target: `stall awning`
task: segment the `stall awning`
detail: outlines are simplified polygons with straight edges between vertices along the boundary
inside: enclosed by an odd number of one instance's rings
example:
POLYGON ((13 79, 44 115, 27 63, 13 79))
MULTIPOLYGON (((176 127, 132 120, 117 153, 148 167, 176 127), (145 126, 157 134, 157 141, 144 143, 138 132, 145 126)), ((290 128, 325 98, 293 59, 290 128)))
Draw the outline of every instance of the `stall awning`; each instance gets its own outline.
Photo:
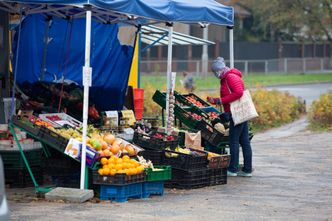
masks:
POLYGON ((166 22, 197 23, 207 23, 221 25, 233 26, 234 22, 234 8, 223 5, 213 0, 126 0, 0 0, 0 10, 3 10, 18 14, 23 10, 25 14, 45 13, 49 15, 65 18, 69 16, 80 17, 85 17, 85 9, 91 9, 93 18, 103 23, 117 23, 122 22, 134 24, 149 24, 157 22, 166 22))
MULTIPOLYGON (((142 26, 141 30, 142 34, 141 41, 146 44, 150 45, 152 44, 156 46, 163 45, 168 45, 168 31, 167 29, 151 25, 147 25, 149 26, 142 26)), ((176 45, 208 45, 215 44, 214 42, 206 40, 192 36, 177 32, 173 32, 173 44, 176 45)))

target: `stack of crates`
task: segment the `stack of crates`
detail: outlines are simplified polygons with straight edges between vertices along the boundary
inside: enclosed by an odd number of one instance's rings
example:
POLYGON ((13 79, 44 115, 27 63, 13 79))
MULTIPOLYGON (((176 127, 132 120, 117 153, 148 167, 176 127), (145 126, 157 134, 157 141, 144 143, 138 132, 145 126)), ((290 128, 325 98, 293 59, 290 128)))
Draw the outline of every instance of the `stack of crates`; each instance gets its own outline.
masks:
MULTIPOLYGON (((206 102, 193 93, 185 95, 182 95, 174 91, 176 99, 176 103, 174 109, 174 114, 176 118, 188 128, 201 131, 202 138, 211 145, 216 146, 220 146, 221 144, 228 143, 228 136, 225 136, 213 127, 211 123, 211 119, 208 113, 213 112, 220 114, 220 112, 211 106, 206 102), (194 98, 197 102, 195 104, 190 101, 186 97, 194 98), (200 116, 200 119, 195 119, 192 113, 196 114, 196 115, 200 116), (199 107, 197 105, 199 101, 199 107)), ((158 90, 157 90, 153 96, 153 100, 163 108, 167 107, 166 106, 166 95, 158 90)))
POLYGON ((117 174, 113 176, 105 176, 99 175, 98 171, 93 171, 93 184, 98 185, 99 187, 99 195, 101 200, 109 200, 117 202, 125 202, 129 200, 127 199, 134 198, 138 199, 141 198, 148 198, 152 195, 158 195, 162 196, 164 193, 164 182, 171 178, 171 166, 155 166, 154 169, 147 169, 143 172, 135 175, 117 174))
POLYGON ((201 187, 208 186, 210 182, 209 179, 209 171, 207 167, 208 162, 207 157, 207 153, 203 151, 191 150, 195 154, 186 154, 173 151, 165 151, 163 158, 163 164, 172 166, 172 179, 166 183, 167 187, 174 188, 188 189, 197 188, 201 187))
POLYGON ((172 176, 172 171, 171 166, 155 166, 154 168, 155 170, 148 168, 146 171, 147 176, 146 177, 146 182, 143 183, 142 190, 143 198, 147 198, 151 195, 161 195, 161 197, 164 193, 164 185, 165 181, 170 180, 172 176))
MULTIPOLYGON (((26 166, 19 150, 13 150, 0 150, 0 154, 2 158, 4 166, 5 174, 5 182, 11 187, 27 187, 34 186, 33 182, 26 166)), ((42 147, 36 147, 36 148, 25 150, 24 151, 25 156, 29 164, 31 170, 38 184, 42 183, 43 179, 43 171, 41 167, 43 151, 42 147)))
POLYGON ((117 174, 113 176, 108 176, 100 175, 97 171, 93 171, 93 184, 98 185, 100 190, 99 194, 101 200, 109 200, 117 202, 126 202, 130 198, 143 198, 143 184, 146 180, 146 176, 145 172, 140 173, 135 175, 117 174))

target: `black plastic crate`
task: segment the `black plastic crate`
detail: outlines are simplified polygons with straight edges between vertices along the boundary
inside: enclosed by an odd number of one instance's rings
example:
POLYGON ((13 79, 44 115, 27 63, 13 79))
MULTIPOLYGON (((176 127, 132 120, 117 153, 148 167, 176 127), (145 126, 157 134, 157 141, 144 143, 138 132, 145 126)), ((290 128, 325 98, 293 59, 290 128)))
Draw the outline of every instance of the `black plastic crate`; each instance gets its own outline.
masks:
POLYGON ((218 185, 227 184, 227 168, 220 168, 218 169, 209 169, 210 175, 210 185, 218 185))
POLYGON ((98 171, 93 171, 93 184, 112 185, 123 185, 135 183, 138 183, 146 181, 146 173, 144 172, 139 174, 133 175, 120 174, 116 174, 113 176, 103 176, 98 173, 98 171))
POLYGON ((204 187, 209 186, 209 178, 205 178, 203 179, 190 180, 178 181, 179 182, 171 181, 167 181, 165 184, 166 187, 169 188, 187 189, 191 189, 200 188, 204 187))
POLYGON ((77 161, 76 161, 71 158, 65 157, 59 158, 55 158, 52 156, 53 157, 46 160, 42 163, 42 168, 48 172, 44 172, 48 175, 53 176, 63 175, 66 176, 71 176, 71 174, 76 172, 79 173, 80 173, 81 164, 77 161))
POLYGON ((172 188, 189 189, 198 188, 208 186, 210 185, 210 173, 209 169, 207 167, 195 170, 186 170, 172 169, 172 178, 171 180, 166 182, 165 185, 168 187, 172 188))
POLYGON ((164 152, 159 150, 143 150, 145 151, 141 151, 137 154, 140 156, 144 157, 144 159, 149 160, 155 165, 162 165, 162 157, 164 152))
POLYGON ((45 127, 41 127, 37 136, 44 142, 45 142, 50 146, 51 146, 61 152, 64 152, 67 145, 69 141, 65 138, 58 134, 52 131, 45 127))
POLYGON ((204 121, 200 121, 197 125, 196 129, 201 131, 201 135, 203 139, 211 145, 214 146, 219 146, 229 141, 229 137, 227 136, 225 136, 217 130, 211 125, 204 121))
POLYGON ((199 169, 207 166, 208 161, 207 158, 207 153, 203 151, 193 150, 191 150, 197 153, 197 155, 193 155, 176 152, 175 151, 165 150, 163 155, 162 158, 162 164, 165 165, 169 165, 173 168, 186 170, 191 169, 199 169))
POLYGON ((174 139, 175 140, 165 140, 152 137, 157 133, 162 134, 160 135, 167 136, 163 133, 159 132, 155 132, 150 135, 147 135, 139 133, 136 131, 134 132, 133 143, 145 149, 163 150, 167 148, 173 149, 177 147, 179 144, 179 138, 176 136, 172 135, 174 139))
POLYGON ((12 123, 21 129, 22 129, 31 134, 32 135, 37 136, 39 133, 40 128, 36 125, 35 125, 27 120, 20 119, 22 118, 18 116, 13 116, 12 121, 12 123))
POLYGON ((213 169, 226 168, 229 166, 230 160, 230 155, 226 154, 221 154, 223 155, 215 156, 211 157, 209 160, 209 162, 208 167, 213 169))
MULTIPOLYGON (((19 188, 30 187, 34 186, 34 184, 29 173, 27 168, 19 169, 9 169, 5 167, 5 181, 6 185, 10 185, 8 186, 12 188, 18 187, 19 188)), ((38 167, 30 167, 31 170, 38 185, 44 184, 43 183, 43 172, 42 168, 38 167)))
POLYGON ((54 185, 58 187, 64 187, 75 188, 79 188, 80 184, 80 172, 72 172, 70 173, 61 174, 53 175, 49 176, 50 178, 51 185, 54 185))
POLYGON ((185 170, 179 169, 172 169, 172 181, 185 180, 191 180, 208 177, 210 176, 210 170, 206 167, 202 167, 204 168, 196 169, 185 170))
MULTIPOLYGON (((21 169, 26 168, 24 161, 19 150, 0 150, 0 154, 3 160, 4 167, 10 169, 21 169)), ((41 166, 42 162, 43 149, 41 148, 35 148, 37 149, 33 149, 23 150, 25 156, 29 164, 29 166, 34 166, 38 167, 41 166)))
MULTIPOLYGON (((47 185, 59 187, 79 188, 80 186, 80 164, 77 165, 73 164, 72 168, 68 168, 66 164, 66 166, 59 165, 61 166, 56 165, 47 167, 48 168, 43 168, 44 174, 44 184, 47 185)), ((92 183, 93 179, 91 170, 88 170, 88 180, 89 188, 92 188, 92 183)))

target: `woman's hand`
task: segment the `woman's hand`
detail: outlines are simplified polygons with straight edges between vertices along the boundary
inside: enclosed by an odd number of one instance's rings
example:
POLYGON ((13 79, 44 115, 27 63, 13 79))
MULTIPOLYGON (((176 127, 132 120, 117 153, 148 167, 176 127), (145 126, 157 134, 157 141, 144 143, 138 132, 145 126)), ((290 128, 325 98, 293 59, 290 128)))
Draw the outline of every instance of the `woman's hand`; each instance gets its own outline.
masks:
POLYGON ((208 102, 215 105, 221 105, 221 99, 219 98, 215 98, 208 96, 207 99, 208 102))

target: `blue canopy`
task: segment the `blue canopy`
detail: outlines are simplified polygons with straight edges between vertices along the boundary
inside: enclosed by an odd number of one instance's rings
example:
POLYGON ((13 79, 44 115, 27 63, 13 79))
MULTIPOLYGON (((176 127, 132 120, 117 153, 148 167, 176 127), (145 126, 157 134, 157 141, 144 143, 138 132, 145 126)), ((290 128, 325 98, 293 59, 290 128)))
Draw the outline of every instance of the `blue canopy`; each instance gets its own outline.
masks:
POLYGON ((221 25, 233 26, 234 22, 234 11, 232 7, 222 5, 214 0, 0 0, 0 9, 18 13, 20 9, 19 6, 13 4, 14 2, 26 5, 25 9, 27 14, 38 13, 49 13, 53 15, 64 16, 74 16, 78 14, 81 15, 84 10, 84 6, 90 6, 95 19, 105 23, 124 22, 139 24, 145 24, 153 22, 170 22, 193 23, 207 23, 221 25))
MULTIPOLYGON (((81 38, 85 33, 85 19, 74 19, 70 25, 66 20, 53 17, 51 27, 49 28, 47 54, 45 54, 45 72, 41 78, 41 72, 43 60, 44 40, 45 24, 48 22, 43 15, 31 15, 26 17, 22 24, 19 57, 17 71, 17 83, 21 85, 26 82, 32 83, 37 81, 42 78, 45 82, 53 82, 62 83, 62 76, 66 83, 76 83, 82 86, 82 65, 84 62, 84 48, 85 38, 81 38)), ((94 71, 91 90, 90 94, 90 98, 99 110, 120 110, 122 109, 134 50, 132 46, 122 45, 117 37, 119 28, 117 24, 107 25, 94 22, 92 24, 93 34, 91 40, 92 45, 91 56, 91 65, 94 71)), ((17 40, 15 37, 13 47, 15 53, 17 44, 17 40)), ((16 58, 16 53, 14 54, 14 61, 16 58)), ((53 102, 57 104, 58 100, 53 102)))

